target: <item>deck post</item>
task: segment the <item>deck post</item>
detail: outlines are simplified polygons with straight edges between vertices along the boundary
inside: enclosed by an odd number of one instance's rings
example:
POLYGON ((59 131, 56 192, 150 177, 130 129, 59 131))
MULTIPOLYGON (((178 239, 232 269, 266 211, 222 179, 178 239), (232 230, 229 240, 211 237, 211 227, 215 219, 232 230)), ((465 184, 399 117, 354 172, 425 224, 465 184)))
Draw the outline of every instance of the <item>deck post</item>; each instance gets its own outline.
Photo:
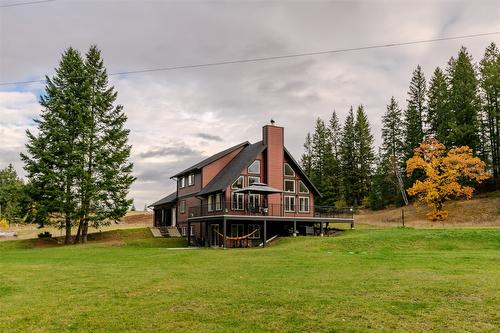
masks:
POLYGON ((209 223, 207 220, 205 223, 205 239, 204 243, 205 247, 208 247, 209 245, 208 235, 209 235, 208 231, 209 227, 209 223))
POLYGON ((323 231, 323 222, 320 222, 320 235, 322 238, 324 234, 323 231))
POLYGON ((296 220, 294 220, 293 223, 293 237, 296 237, 297 235, 297 231, 296 220))
POLYGON ((187 225, 187 238, 188 248, 191 244, 191 236, 190 227, 190 223, 188 220, 187 225))
POLYGON ((227 230, 227 224, 226 217, 224 217, 223 220, 223 247, 224 249, 228 248, 225 246, 227 246, 226 242, 227 230))
POLYGON ((264 228, 263 233, 264 238, 263 241, 263 247, 267 246, 266 245, 267 239, 267 222, 268 221, 264 220, 263 225, 264 228))
POLYGON ((350 229, 353 230, 355 229, 354 224, 354 219, 352 219, 350 225, 350 229))

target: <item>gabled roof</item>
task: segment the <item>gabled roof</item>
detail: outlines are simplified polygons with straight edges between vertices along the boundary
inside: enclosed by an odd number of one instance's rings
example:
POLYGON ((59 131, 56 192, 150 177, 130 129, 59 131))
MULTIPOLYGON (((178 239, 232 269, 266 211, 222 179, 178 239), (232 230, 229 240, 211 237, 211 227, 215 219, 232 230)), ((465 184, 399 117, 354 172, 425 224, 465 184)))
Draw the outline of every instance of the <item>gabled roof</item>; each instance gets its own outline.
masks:
POLYGON ((195 195, 200 196, 226 189, 241 173, 246 168, 254 161, 258 154, 262 152, 267 146, 261 141, 247 146, 235 157, 228 164, 224 169, 220 172, 199 192, 195 195))
POLYGON ((305 171, 301 168, 300 164, 296 161, 288 150, 284 147, 285 156, 287 157, 291 164, 293 164, 294 169, 298 170, 300 174, 302 179, 306 184, 307 187, 312 189, 315 193, 317 195, 321 197, 322 197, 322 195, 305 173, 305 171))
POLYGON ((238 149, 242 147, 250 145, 251 144, 247 141, 246 141, 239 144, 229 148, 209 157, 206 159, 180 172, 171 177, 172 178, 176 178, 182 175, 193 171, 198 170, 209 164, 238 149))
POLYGON ((175 202, 177 198, 177 191, 176 191, 172 193, 158 201, 150 205, 149 207, 162 205, 175 202))

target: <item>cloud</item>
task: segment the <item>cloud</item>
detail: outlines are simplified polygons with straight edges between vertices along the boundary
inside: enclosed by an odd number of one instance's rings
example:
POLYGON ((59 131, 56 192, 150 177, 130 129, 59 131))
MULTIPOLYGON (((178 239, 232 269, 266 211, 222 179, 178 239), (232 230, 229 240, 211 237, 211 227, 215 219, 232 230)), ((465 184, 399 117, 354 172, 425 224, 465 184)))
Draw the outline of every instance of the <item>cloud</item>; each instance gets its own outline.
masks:
POLYGON ((155 157, 171 156, 184 158, 183 157, 195 155, 200 155, 198 151, 186 146, 181 146, 179 147, 169 147, 155 148, 151 150, 140 153, 140 157, 146 158, 155 157))
POLYGON ((206 133, 199 133, 198 132, 197 137, 211 141, 216 141, 221 142, 224 140, 219 136, 206 133))

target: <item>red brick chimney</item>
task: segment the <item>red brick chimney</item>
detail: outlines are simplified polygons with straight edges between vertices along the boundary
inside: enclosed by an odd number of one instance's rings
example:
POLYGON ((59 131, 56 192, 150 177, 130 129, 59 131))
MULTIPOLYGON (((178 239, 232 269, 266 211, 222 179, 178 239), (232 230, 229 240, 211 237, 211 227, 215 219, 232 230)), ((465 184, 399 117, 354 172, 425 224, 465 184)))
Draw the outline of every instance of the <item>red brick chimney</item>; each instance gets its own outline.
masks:
MULTIPOLYGON (((267 184, 272 187, 283 190, 283 179, 284 157, 284 128, 275 125, 275 121, 271 120, 271 124, 263 126, 263 143, 267 145, 266 162, 267 160, 266 173, 267 184)), ((280 194, 269 195, 269 204, 281 204, 281 198, 280 194)))

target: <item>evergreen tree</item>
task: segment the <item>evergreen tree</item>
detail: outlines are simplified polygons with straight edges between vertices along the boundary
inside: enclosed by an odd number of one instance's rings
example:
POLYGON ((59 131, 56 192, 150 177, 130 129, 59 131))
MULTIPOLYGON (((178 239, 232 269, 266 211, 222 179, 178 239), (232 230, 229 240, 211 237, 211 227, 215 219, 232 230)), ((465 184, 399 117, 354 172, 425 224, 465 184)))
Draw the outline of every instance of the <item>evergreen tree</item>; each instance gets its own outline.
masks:
POLYGON ((312 180, 316 185, 322 194, 322 198, 317 198, 316 203, 324 205, 333 205, 336 198, 335 192, 336 190, 333 177, 335 168, 335 159, 333 153, 331 142, 331 134, 329 130, 322 119, 318 118, 316 124, 315 131, 312 138, 312 180))
POLYGON ((454 118, 452 113, 449 108, 448 99, 449 92, 447 80, 445 75, 441 69, 437 66, 431 78, 427 95, 428 105, 426 121, 428 130, 427 131, 428 135, 435 138, 447 146, 451 146, 452 140, 451 133, 454 122, 454 118))
POLYGON ((306 136, 305 142, 304 145, 304 152, 302 155, 301 160, 301 164, 304 171, 309 178, 313 177, 312 176, 312 141, 310 133, 308 132, 306 136))
POLYGON ((382 154, 384 159, 391 158, 399 164, 397 165, 402 165, 403 161, 405 144, 404 146, 404 131, 402 119, 402 112, 397 103, 394 97, 391 97, 390 103, 387 105, 387 109, 382 119, 382 154))
POLYGON ((330 140, 332 152, 331 161, 329 170, 330 174, 330 184, 333 190, 334 198, 332 199, 336 202, 341 200, 343 191, 342 188, 343 184, 340 157, 340 148, 342 131, 341 126, 336 113, 334 109, 328 125, 328 129, 330 133, 330 140))
POLYGON ((70 243, 72 222, 77 218, 79 209, 75 187, 75 183, 81 172, 82 146, 78 139, 79 128, 83 126, 82 114, 84 109, 88 107, 86 94, 88 91, 83 60, 78 52, 70 47, 63 55, 55 74, 53 78, 46 77, 45 95, 40 97, 40 103, 43 108, 40 121, 36 119, 38 131, 36 135, 27 130, 28 142, 26 146, 28 154, 21 154, 27 174, 37 194, 35 198, 43 208, 42 211, 52 215, 52 219, 65 228, 65 244, 70 243))
POLYGON ((476 71, 472 62, 472 58, 467 51, 465 47, 461 47, 457 59, 450 59, 448 70, 449 87, 449 107, 454 116, 455 122, 453 128, 453 146, 469 146, 472 150, 477 154, 480 143, 479 126, 478 122, 479 118, 480 102, 478 91, 478 81, 476 75, 476 71))
POLYGON ((88 51, 85 62, 76 50, 69 48, 63 55, 55 76, 47 79, 46 92, 40 102, 43 108, 41 119, 36 121, 38 125, 38 131, 36 135, 28 131, 27 155, 21 154, 31 184, 32 194, 37 204, 37 210, 62 221, 66 230, 65 244, 71 242, 71 228, 73 224, 78 223, 77 239, 85 241, 89 224, 96 227, 117 220, 124 215, 130 206, 130 201, 126 199, 129 187, 134 179, 131 175, 132 164, 128 162, 130 147, 127 143, 129 130, 123 129, 126 119, 121 106, 113 106, 116 99, 116 93, 112 87, 108 87, 107 75, 98 49, 94 46, 88 51))
POLYGON ((491 157, 491 167, 493 175, 497 179, 500 175, 500 134, 499 130, 500 122, 500 53, 495 43, 492 43, 486 48, 484 56, 480 63, 480 83, 484 104, 484 132, 483 136, 488 141, 491 157))
POLYGON ((0 170, 0 218, 4 218, 11 223, 18 223, 22 220, 25 202, 25 195, 24 184, 18 176, 16 171, 10 163, 6 168, 0 170))
POLYGON ((372 167, 374 161, 373 142, 373 136, 371 132, 368 119, 362 104, 357 109, 354 128, 355 132, 355 149, 354 153, 356 160, 356 167, 355 171, 357 178, 355 191, 356 195, 357 204, 361 204, 364 198, 368 196, 371 181, 372 167))
POLYGON ((357 176, 355 172, 357 168, 356 147, 356 134, 354 124, 354 117, 353 108, 351 107, 344 124, 342 132, 342 137, 340 141, 340 161, 342 173, 344 199, 348 205, 354 205, 356 202, 356 196, 357 176))
POLYGON ((329 128, 331 135, 331 141, 333 153, 335 158, 338 159, 339 157, 340 144, 341 136, 341 126, 339 121, 335 110, 334 110, 331 117, 329 121, 329 128))
POLYGON ((426 104, 425 106, 426 92, 426 83, 424 75, 419 64, 413 73, 413 74, 410 84, 407 101, 408 103, 404 118, 405 130, 405 160, 413 156, 413 149, 419 146, 424 138, 424 132, 423 121, 425 116, 426 104))

